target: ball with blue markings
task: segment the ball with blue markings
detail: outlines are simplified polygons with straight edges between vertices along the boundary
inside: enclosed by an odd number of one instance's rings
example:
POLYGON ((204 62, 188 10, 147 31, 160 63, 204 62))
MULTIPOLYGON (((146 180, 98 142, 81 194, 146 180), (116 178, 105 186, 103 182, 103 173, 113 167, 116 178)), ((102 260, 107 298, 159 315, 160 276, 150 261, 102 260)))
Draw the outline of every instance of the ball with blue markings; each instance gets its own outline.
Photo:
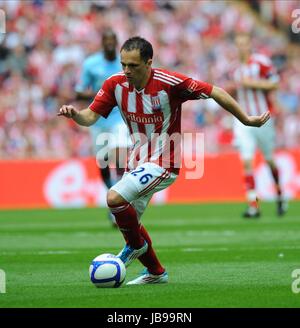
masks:
POLYGON ((126 269, 124 264, 121 259, 112 254, 103 254, 96 257, 92 262, 89 268, 89 272, 91 281, 96 287, 104 288, 105 287, 111 288, 115 287, 119 287, 124 282, 126 274, 126 269))

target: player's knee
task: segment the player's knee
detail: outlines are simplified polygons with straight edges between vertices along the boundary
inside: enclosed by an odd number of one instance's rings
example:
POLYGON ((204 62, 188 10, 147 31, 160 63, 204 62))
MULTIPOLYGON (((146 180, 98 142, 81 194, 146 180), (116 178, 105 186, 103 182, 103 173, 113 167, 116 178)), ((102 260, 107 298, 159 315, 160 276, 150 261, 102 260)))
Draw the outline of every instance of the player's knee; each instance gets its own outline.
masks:
POLYGON ((110 189, 107 194, 107 205, 110 207, 117 206, 123 204, 125 202, 126 202, 122 196, 115 191, 110 189))

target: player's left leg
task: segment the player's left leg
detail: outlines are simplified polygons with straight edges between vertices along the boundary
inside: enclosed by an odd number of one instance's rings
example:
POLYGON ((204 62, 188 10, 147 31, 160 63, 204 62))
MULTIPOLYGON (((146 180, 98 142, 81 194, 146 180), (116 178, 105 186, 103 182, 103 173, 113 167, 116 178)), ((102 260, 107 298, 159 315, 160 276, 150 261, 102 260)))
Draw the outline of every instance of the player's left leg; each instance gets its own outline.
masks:
POLYGON ((284 215, 286 213, 287 209, 287 205, 283 198, 282 190, 280 182, 280 177, 278 168, 276 164, 273 159, 268 159, 267 162, 270 168, 273 179, 275 184, 276 194, 277 214, 280 216, 284 215))
POLYGON ((158 283, 168 283, 168 274, 164 267, 161 264, 152 245, 152 241, 147 231, 143 225, 141 225, 140 230, 142 235, 148 244, 148 248, 146 252, 138 258, 140 262, 144 265, 145 268, 137 278, 133 280, 128 282, 127 285, 147 284, 158 283))
POLYGON ((247 206, 245 210, 241 215, 245 218, 256 218, 260 216, 258 201, 256 190, 255 181, 253 170, 253 159, 255 155, 256 145, 256 139, 253 133, 253 127, 245 127, 242 123, 237 120, 234 120, 234 144, 238 151, 243 165, 243 177, 246 194, 247 206))
MULTIPOLYGON (((146 269, 142 274, 142 275, 146 274, 150 274, 154 276, 159 276, 163 275, 166 271, 160 262, 153 247, 151 238, 149 234, 144 225, 140 224, 140 231, 143 237, 148 243, 148 248, 147 252, 138 258, 143 265, 146 269)), ((133 201, 133 205, 136 209, 139 217, 141 217, 147 206, 150 200, 155 192, 164 189, 171 182, 165 181, 156 186, 156 188, 154 187, 152 192, 150 192, 143 197, 138 198, 137 200, 133 201)))
POLYGON ((270 168, 273 179, 275 184, 276 192, 277 214, 281 217, 286 211, 286 204, 283 199, 282 189, 280 182, 280 176, 278 168, 274 160, 275 140, 275 131, 274 122, 270 119, 266 124, 257 131, 258 139, 258 144, 263 154, 266 161, 270 168))

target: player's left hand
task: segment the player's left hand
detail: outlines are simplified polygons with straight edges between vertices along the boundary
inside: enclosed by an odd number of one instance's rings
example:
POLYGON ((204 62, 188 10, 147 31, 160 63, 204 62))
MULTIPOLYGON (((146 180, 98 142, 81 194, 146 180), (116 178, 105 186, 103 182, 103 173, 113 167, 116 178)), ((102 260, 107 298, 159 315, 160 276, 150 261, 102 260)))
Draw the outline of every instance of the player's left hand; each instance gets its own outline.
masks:
POLYGON ((270 118, 270 112, 268 111, 259 116, 249 116, 248 118, 248 122, 245 124, 248 126, 259 127, 266 123, 270 118))

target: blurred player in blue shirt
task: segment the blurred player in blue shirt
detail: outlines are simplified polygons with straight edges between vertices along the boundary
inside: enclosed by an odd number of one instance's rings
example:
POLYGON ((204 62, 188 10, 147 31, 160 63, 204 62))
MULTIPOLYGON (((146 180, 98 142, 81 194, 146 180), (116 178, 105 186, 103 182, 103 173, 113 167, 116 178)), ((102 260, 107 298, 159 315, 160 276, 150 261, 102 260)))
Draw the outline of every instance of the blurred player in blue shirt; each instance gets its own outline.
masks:
MULTIPOLYGON (((124 171, 125 156, 128 147, 131 143, 127 127, 125 124, 118 108, 116 106, 110 114, 107 119, 101 118, 94 124, 90 128, 90 132, 94 153, 97 158, 97 161, 102 178, 105 184, 108 189, 123 175, 124 171), (103 145, 100 145, 101 139, 96 140, 100 134, 110 137, 107 146, 108 152, 104 156, 103 145), (109 157, 115 161, 116 169, 113 173, 109 167, 102 164, 108 162, 109 157)), ((93 54, 86 58, 83 64, 80 81, 76 87, 76 99, 91 102, 101 88, 104 81, 109 77, 121 71, 122 69, 119 56, 116 50, 117 46, 117 37, 113 30, 107 29, 102 36, 102 44, 103 50, 93 54)), ((115 224, 113 214, 109 213, 109 216, 114 226, 115 224)))

